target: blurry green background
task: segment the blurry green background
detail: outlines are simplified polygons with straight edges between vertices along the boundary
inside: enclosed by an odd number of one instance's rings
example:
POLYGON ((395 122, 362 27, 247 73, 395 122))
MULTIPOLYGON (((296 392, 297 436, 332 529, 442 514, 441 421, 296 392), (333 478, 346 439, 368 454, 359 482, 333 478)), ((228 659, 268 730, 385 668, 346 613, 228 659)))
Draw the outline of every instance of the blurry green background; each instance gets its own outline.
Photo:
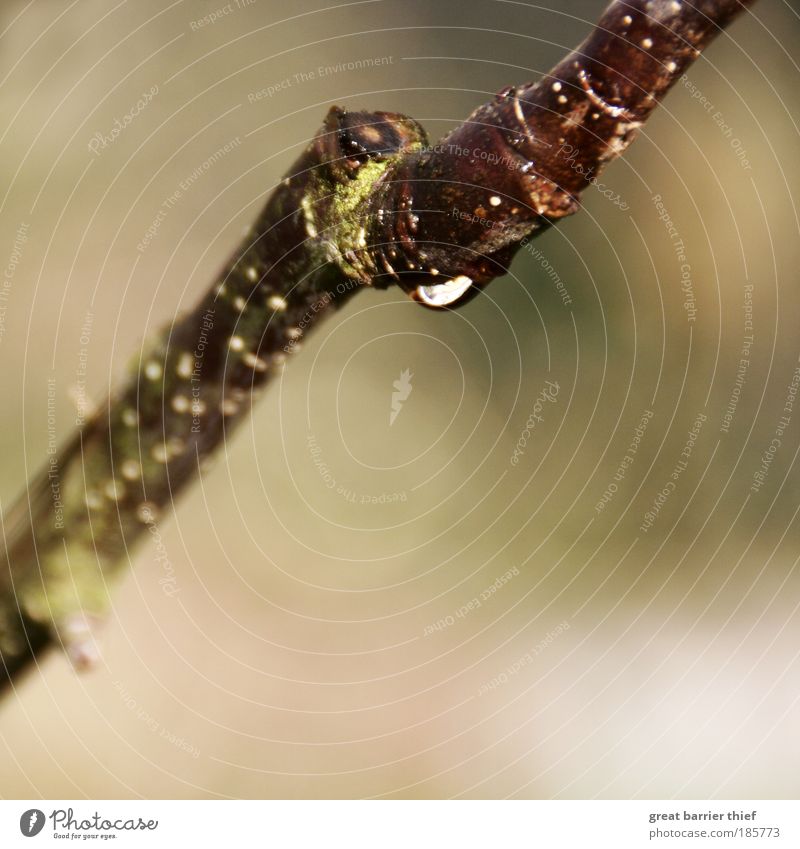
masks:
MULTIPOLYGON (((760 492, 749 490, 779 423, 800 352, 797 217, 800 20, 787 3, 761 0, 691 68, 631 149, 600 178, 620 201, 587 190, 584 211, 538 239, 486 293, 455 314, 427 312, 394 292, 364 292, 309 339, 204 479, 161 526, 168 566, 148 539, 112 599, 99 669, 77 677, 62 656, 50 656, 0 705, 0 796, 9 797, 796 797, 800 789, 800 615, 798 608, 800 402, 795 405, 760 492), (698 412, 707 415, 688 463, 651 528, 641 531, 643 518, 679 460, 698 412), (746 285, 752 285, 753 352, 728 433, 721 430, 744 344, 746 285), (652 196, 660 195, 685 246, 697 314, 690 323, 674 245, 652 196), (647 410, 653 413, 633 462, 603 511, 596 509, 647 410), (510 459, 546 380, 560 384, 514 466, 510 459), (412 393, 390 426, 392 383, 410 369, 412 393)), ((0 8, 0 174, 0 262, 5 270, 21 223, 28 234, 2 305, 0 498, 6 507, 47 456, 47 379, 56 379, 58 441, 74 427, 73 393, 86 348, 86 391, 100 400, 145 336, 196 300, 331 104, 408 112, 438 138, 501 86, 538 77, 585 35, 602 2, 376 1, 341 5, 242 0, 214 22, 198 23, 225 2, 5 1, 0 8), (238 136, 242 142, 185 191, 144 253, 136 249, 165 198, 210 155, 238 136), (158 94, 98 156, 87 147, 155 85, 158 94)))

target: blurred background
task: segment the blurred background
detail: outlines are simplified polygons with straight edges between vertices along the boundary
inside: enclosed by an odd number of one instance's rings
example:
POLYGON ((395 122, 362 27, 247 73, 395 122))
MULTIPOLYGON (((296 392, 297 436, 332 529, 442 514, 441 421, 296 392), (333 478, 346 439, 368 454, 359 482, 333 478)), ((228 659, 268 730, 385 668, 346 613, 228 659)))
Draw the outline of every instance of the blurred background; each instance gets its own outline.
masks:
MULTIPOLYGON (((160 527, 164 553, 148 538, 111 600, 100 667, 79 677, 59 655, 50 655, 0 704, 0 794, 4 797, 249 797, 792 798, 800 792, 799 473, 798 213, 797 208, 800 21, 788 2, 761 0, 690 69, 629 151, 584 196, 585 210, 523 249, 509 274, 456 314, 425 311, 395 291, 363 293, 310 337, 203 480, 160 527), (393 384, 407 368, 412 389, 391 425, 393 384)), ((101 400, 145 337, 195 301, 332 104, 410 113, 437 139, 499 88, 537 78, 582 38, 603 8, 602 0, 316 2, 152 0, 5 0, 0 8, 0 260, 1 500, 6 507, 48 455, 48 390, 55 392, 56 438, 64 443, 75 425, 75 396, 101 400), (210 156, 239 139, 181 194, 144 251, 137 248, 166 198, 210 156)))

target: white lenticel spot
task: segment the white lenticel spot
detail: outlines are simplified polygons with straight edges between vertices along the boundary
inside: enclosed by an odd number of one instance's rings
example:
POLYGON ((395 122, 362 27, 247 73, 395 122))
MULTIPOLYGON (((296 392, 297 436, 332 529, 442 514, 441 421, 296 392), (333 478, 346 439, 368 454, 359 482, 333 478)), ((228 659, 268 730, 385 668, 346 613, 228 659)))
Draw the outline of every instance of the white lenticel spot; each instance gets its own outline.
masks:
POLYGON ((157 443, 151 450, 151 455, 156 462, 162 463, 166 463, 168 459, 168 454, 166 446, 162 443, 157 443))
POLYGON ((107 498, 113 501, 118 501, 124 496, 125 490, 123 484, 110 479, 104 486, 104 492, 107 498))
POLYGON ((489 201, 490 205, 495 207, 500 205, 502 201, 500 197, 495 195, 489 198, 489 201))
POLYGON ((85 500, 87 506, 91 509, 98 509, 103 506, 103 501, 100 495, 95 491, 91 490, 86 493, 85 500))
POLYGON ((649 50, 653 45, 653 40, 649 38, 646 38, 641 41, 641 45, 645 50, 649 50))
POLYGON ((557 92, 561 91, 562 87, 562 83, 558 81, 557 81, 552 84, 552 90, 556 92, 557 92))
POLYGON ((237 351, 243 350, 244 346, 244 341, 241 337, 237 336, 232 336, 229 340, 229 346, 232 350, 237 351))
POLYGON ((286 309, 287 303, 285 299, 278 295, 271 295, 268 299, 267 303, 270 308, 277 311, 282 311, 286 309))
POLYGON ((241 296, 237 296, 234 300, 234 307, 241 312, 245 309, 246 305, 246 300, 241 296))
POLYGON ((122 420, 125 425, 129 427, 135 427, 138 423, 138 415, 136 411, 130 408, 126 408, 122 414, 122 420))
POLYGON ((256 371, 262 372, 267 370, 267 362, 253 353, 249 352, 243 356, 244 364, 256 371))
POLYGON ((180 395, 176 395, 172 397, 171 405, 174 410, 179 413, 183 413, 189 410, 190 406, 190 401, 186 396, 180 395))
POLYGON ((176 371, 179 376, 183 378, 187 378, 191 376, 193 370, 194 360, 193 356, 189 353, 183 353, 180 357, 176 369, 176 371))
POLYGON ((140 465, 136 460, 128 459, 121 464, 120 470, 123 477, 128 480, 135 480, 139 478, 141 474, 141 469, 140 465))
POLYGON ((249 266, 246 271, 246 275, 250 281, 255 281, 258 279, 258 272, 256 268, 252 266, 249 266))
POLYGON ((559 104, 566 104, 568 100, 566 96, 564 95, 559 95, 558 100, 559 104))
POLYGON ((630 15, 625 15, 622 19, 622 21, 623 25, 628 26, 632 23, 633 19, 630 15))
POLYGON ((223 415, 228 416, 234 415, 238 412, 239 408, 238 404, 234 401, 230 399, 224 399, 220 405, 220 409, 223 415))
POLYGON ((146 377, 150 380, 156 380, 160 378, 162 374, 162 369, 161 364, 155 361, 150 361, 145 365, 144 372, 146 377))
POLYGON ((677 64, 673 61, 669 61, 666 66, 668 71, 671 73, 675 72, 677 69, 677 64))

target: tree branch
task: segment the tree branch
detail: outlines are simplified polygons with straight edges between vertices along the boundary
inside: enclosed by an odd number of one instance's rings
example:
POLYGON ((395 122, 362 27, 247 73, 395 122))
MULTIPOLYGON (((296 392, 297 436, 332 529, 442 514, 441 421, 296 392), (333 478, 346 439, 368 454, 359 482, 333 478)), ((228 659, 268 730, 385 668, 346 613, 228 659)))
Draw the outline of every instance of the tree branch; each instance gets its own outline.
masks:
POLYGON ((506 269, 521 241, 578 209, 580 194, 605 165, 623 152, 664 94, 699 53, 752 0, 635 0, 611 3, 588 38, 540 81, 503 90, 434 147, 413 119, 391 113, 330 111, 322 128, 275 191, 247 237, 198 306, 149 342, 132 364, 129 377, 35 480, 3 521, 0 572, 0 684, 11 681, 51 642, 62 642, 78 665, 91 660, 94 654, 91 621, 108 607, 109 581, 127 566, 131 546, 141 539, 196 476, 207 458, 245 416, 253 399, 299 343, 308 328, 364 287, 398 285, 428 307, 448 307, 463 302, 506 269))

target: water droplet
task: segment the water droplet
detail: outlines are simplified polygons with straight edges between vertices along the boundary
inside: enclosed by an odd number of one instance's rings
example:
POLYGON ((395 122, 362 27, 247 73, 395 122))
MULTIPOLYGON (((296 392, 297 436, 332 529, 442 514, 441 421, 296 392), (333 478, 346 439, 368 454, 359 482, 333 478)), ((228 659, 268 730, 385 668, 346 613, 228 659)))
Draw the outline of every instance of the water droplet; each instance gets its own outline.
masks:
POLYGON ((459 275, 454 278, 441 284, 419 286, 411 296, 429 307, 441 308, 452 304, 459 300, 471 287, 473 281, 465 275, 459 275))

